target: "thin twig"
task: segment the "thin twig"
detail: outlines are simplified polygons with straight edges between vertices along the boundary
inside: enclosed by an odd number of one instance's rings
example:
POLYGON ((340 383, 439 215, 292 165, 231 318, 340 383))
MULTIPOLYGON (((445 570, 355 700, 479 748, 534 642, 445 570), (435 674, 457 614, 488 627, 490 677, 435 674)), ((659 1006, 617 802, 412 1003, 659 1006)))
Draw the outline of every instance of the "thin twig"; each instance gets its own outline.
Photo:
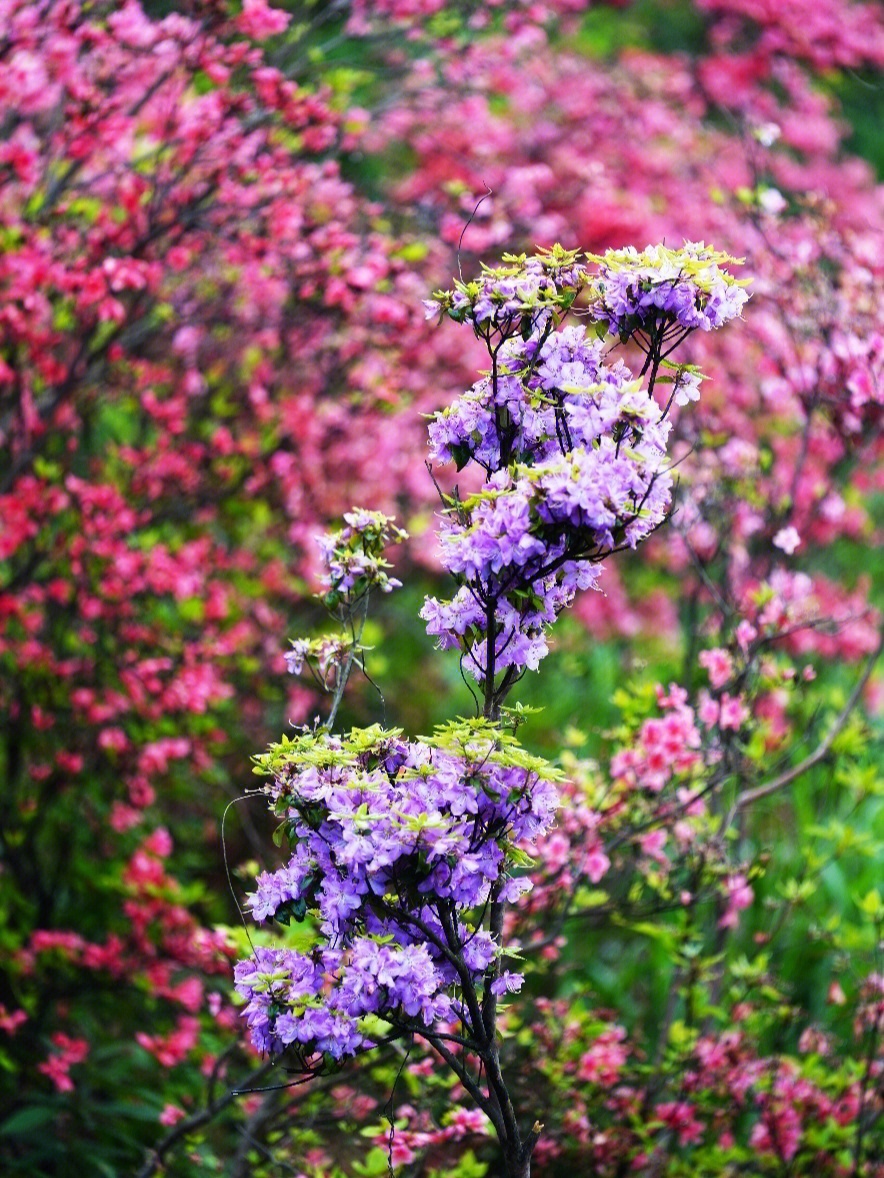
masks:
POLYGON ((731 816, 760 800, 777 792, 801 776, 825 758, 835 740, 845 726, 870 678, 876 663, 884 648, 884 625, 882 627, 876 650, 871 654, 861 675, 844 706, 827 734, 814 751, 795 766, 757 787, 744 793, 735 801, 731 816))
MULTIPOLYGON (((222 1111, 237 1099, 241 1089, 233 1088, 216 1101, 210 1101, 204 1109, 180 1122, 152 1149, 135 1178, 150 1178, 162 1168, 166 1154, 188 1135, 208 1124, 222 1111)), ((267 1061, 251 1078, 252 1082, 259 1080, 268 1074, 276 1064, 272 1061, 267 1061)))
POLYGON ((462 229, 458 243, 457 252, 457 263, 458 271, 461 282, 463 281, 463 276, 461 262, 461 251, 463 240, 467 230, 474 219, 479 209, 484 202, 493 195, 492 189, 483 180, 482 182, 486 187, 486 192, 477 202, 469 218, 462 229))

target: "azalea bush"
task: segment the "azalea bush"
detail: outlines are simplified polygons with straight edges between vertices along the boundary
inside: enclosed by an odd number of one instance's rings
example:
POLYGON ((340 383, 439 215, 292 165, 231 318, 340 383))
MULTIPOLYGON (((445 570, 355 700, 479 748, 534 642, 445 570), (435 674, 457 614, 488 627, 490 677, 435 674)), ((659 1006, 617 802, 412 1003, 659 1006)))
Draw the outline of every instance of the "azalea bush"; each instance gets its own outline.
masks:
MULTIPOLYGON (((302 1086, 248 1046, 232 992, 233 961, 250 955, 224 871, 225 851, 238 898, 279 865, 262 799, 245 793, 249 754, 321 713, 345 742, 351 729, 401 727, 409 750, 456 714, 473 715, 471 691, 543 715, 518 728, 525 758, 543 758, 563 801, 549 830, 535 833, 533 889, 505 910, 506 969, 526 976, 518 996, 497 995, 500 1065, 523 1133, 543 1120, 534 1169, 627 1172, 875 1172, 881 801, 874 737, 880 732, 881 191, 872 166, 883 59, 880 9, 839 0, 779 7, 739 1, 271 6, 265 3, 0 3, 0 1165, 11 1173, 497 1172, 494 1126, 431 1045, 385 1042, 302 1086), (501 426, 476 369, 489 368, 488 341, 448 321, 473 313, 473 293, 455 285, 426 318, 421 301, 507 251, 579 242, 608 291, 583 289, 566 324, 544 342, 561 396, 532 389, 522 417, 501 426), (595 549, 575 549, 564 528, 566 472, 556 462, 573 449, 586 512, 596 440, 626 387, 615 373, 651 379, 629 401, 656 472, 620 474, 618 511, 646 491, 665 525, 600 561, 616 537, 595 532, 595 549), (326 631, 292 649, 315 676, 286 677, 285 635, 304 633, 324 611, 313 597, 324 555, 314 537, 358 501, 397 517, 412 536, 384 574, 405 584, 361 602, 344 631, 326 631), (655 292, 629 286, 629 275, 666 264, 665 250, 639 259, 624 247, 713 240, 753 275, 751 310, 735 330, 683 332, 647 317, 655 292), (461 588, 442 580, 422 415, 431 415, 433 477, 462 513, 443 515, 444 556, 461 588), (606 372, 598 416, 576 413, 569 364, 606 372), (541 545, 563 545, 560 565, 525 595, 510 592, 506 569, 541 576, 541 545), (472 542, 486 526, 503 542, 512 529, 521 541, 498 570, 472 542), (461 589, 474 576, 494 588, 492 626, 461 589), (650 297, 619 340, 620 299, 650 297)), ((523 403, 521 325, 500 345, 496 373, 507 411, 523 403)), ((287 946, 305 954, 316 936, 293 897, 287 946)), ((492 311, 515 297, 501 273, 492 311)), ((428 743, 428 765, 461 754, 428 743)))
MULTIPOLYGON (((236 970, 254 1046, 310 1074, 381 1043, 418 1036, 434 1049, 494 1126, 510 1178, 527 1177, 543 1125, 521 1126, 500 1061, 498 999, 521 988, 525 976, 506 967, 506 909, 532 886, 516 869, 532 864, 524 849, 549 832, 558 806, 551 768, 520 750, 502 708, 511 688, 547 651, 546 633, 579 590, 595 587, 603 558, 638 545, 665 523, 671 500, 668 408, 695 398, 699 375, 670 363, 672 391, 662 411, 653 394, 660 367, 693 329, 715 330, 739 314, 747 293, 722 266, 735 260, 693 243, 681 250, 618 251, 599 259, 599 274, 590 277, 578 254, 558 247, 530 258, 506 256, 503 267, 437 295, 426 307, 469 325, 487 349, 491 369, 466 396, 435 416, 430 431, 433 457, 480 465, 486 476, 481 490, 467 497, 443 495, 442 560, 459 585, 452 600, 428 599, 423 613, 442 647, 459 648, 462 668, 478 683, 482 710, 476 720, 455 721, 420 742, 403 741, 401 730, 355 729, 342 740, 326 725, 283 740, 258 762, 272 783, 266 788, 294 854, 280 870, 261 876, 248 905, 260 920, 316 922, 319 936, 307 952, 263 946, 236 970), (646 354, 647 387, 620 361, 610 369, 602 352, 608 334, 637 341, 646 354), (560 324, 581 295, 583 314, 603 325, 598 338, 560 324)), ((361 637, 351 621, 374 587, 393 588, 378 559, 390 525, 385 517, 355 510, 327 544, 327 603, 339 611, 353 647, 343 642, 336 660, 336 693, 343 687, 361 637)), ((696 810, 702 794, 683 803, 696 810)))
MULTIPOLYGON (((838 980, 828 979, 828 1002, 852 1007, 852 1021, 836 1038, 789 1003, 767 948, 739 955, 734 937, 765 882, 767 858, 746 839, 746 815, 809 770, 833 746, 843 750, 838 774, 858 800, 862 739, 841 742, 872 662, 810 759, 768 775, 763 702, 776 692, 786 715, 816 674, 782 653, 790 610, 771 585, 756 593, 757 613, 738 622, 729 645, 702 649, 696 659, 706 683, 693 702, 682 686, 619 693, 623 719, 605 769, 569 754, 557 768, 523 751, 514 735, 527 713, 503 704, 514 685, 548 653, 548 631, 578 591, 603 587, 601 559, 635 548, 667 523, 672 493, 669 414, 698 400, 699 371, 665 359, 694 329, 717 329, 740 312, 747 292, 723 267, 735 260, 698 244, 681 249, 618 250, 594 259, 596 272, 562 248, 515 258, 427 301, 428 313, 468 324, 488 349, 490 369, 467 393, 430 419, 432 459, 483 469, 483 485, 475 493, 444 495, 440 547, 459 588, 450 600, 427 599, 422 614, 441 648, 455 648, 462 673, 477 683, 476 718, 451 722, 418 742, 376 725, 339 735, 317 720, 256 759, 289 861, 260 877, 246 904, 258 922, 280 925, 283 937, 255 944, 235 972, 252 1041, 280 1073, 313 1078, 335 1072, 347 1060, 404 1042, 403 1071, 421 1043, 436 1086, 449 1074, 447 1102, 474 1104, 483 1120, 434 1123, 408 1103, 397 1117, 394 1080, 386 1109, 389 1137, 358 1173, 444 1156, 453 1141, 495 1132, 502 1162, 487 1147, 454 1172, 529 1174, 534 1154, 547 1172, 617 1173, 654 1166, 668 1173, 771 1173, 812 1165, 830 1174, 880 1172, 882 990, 877 970, 855 978, 851 1001, 838 980), (656 946, 661 1004, 635 1041, 614 1011, 559 996, 595 964, 574 937, 583 927, 604 950, 645 940, 656 946), (616 356, 616 347, 635 339, 648 386, 616 356), (519 1003, 527 969, 555 995, 519 1003), (602 327, 562 326, 567 313, 602 327)), ((364 665, 363 620, 372 588, 394 589, 381 556, 385 541, 405 539, 383 515, 355 510, 322 544, 328 565, 323 598, 343 627, 343 637, 294 641, 289 668, 320 670, 336 716, 349 670, 364 665)), ((842 942, 837 920, 813 929, 833 960, 850 945, 854 969, 880 942, 884 909, 878 889, 855 895, 868 922, 842 942)), ((806 880, 789 879, 769 903, 778 924, 814 893, 806 880)), ((770 931, 756 936, 758 947, 776 943, 770 931)))
POLYGON ((280 721, 310 700, 274 687, 268 666, 284 667, 276 633, 301 602, 314 557, 310 534, 374 477, 356 452, 375 399, 356 369, 423 322, 418 298, 364 299, 374 280, 412 281, 391 237, 373 228, 371 206, 343 179, 332 149, 344 151, 350 131, 328 88, 291 83, 260 46, 285 30, 290 18, 263 5, 193 7, 152 20, 139 5, 11 2, 1 5, 3 144, 0 154, 0 520, 0 675, 4 937, 3 1020, 3 1166, 34 1174, 73 1164, 125 1169, 182 1115, 181 1104, 215 1085, 236 1050, 227 982, 231 960, 216 823, 244 761, 273 714, 280 721), (309 339, 311 364, 291 366, 309 339), (351 400, 336 397, 345 372, 351 400))

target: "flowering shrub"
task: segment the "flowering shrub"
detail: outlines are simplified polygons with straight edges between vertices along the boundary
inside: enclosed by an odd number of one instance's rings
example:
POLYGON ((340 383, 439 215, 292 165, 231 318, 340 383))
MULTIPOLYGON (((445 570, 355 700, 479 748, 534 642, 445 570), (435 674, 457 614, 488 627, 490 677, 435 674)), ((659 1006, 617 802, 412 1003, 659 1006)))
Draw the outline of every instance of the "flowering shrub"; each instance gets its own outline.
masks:
POLYGON ((365 486, 376 457, 400 437, 382 414, 359 458, 369 404, 343 406, 336 396, 341 373, 375 405, 370 361, 423 327, 418 300, 392 297, 407 269, 391 236, 373 230, 369 204, 342 178, 339 158, 350 131, 331 91, 317 82, 293 83, 268 57, 291 18, 265 3, 186 5, 155 19, 138 4, 0 2, 0 646, 2 897, 8 935, 4 948, 0 1170, 33 1174, 73 1167, 131 1170, 158 1136, 166 1105, 192 1112, 229 1068, 247 1067, 230 1034, 229 955, 215 829, 220 800, 237 794, 234 768, 283 716, 309 707, 310 694, 268 689, 268 667, 282 664, 275 634, 304 599, 315 561, 310 533, 351 501, 347 480, 365 486), (347 360, 334 338, 345 320, 355 350, 347 360), (367 297, 374 282, 388 282, 386 303, 367 297), (312 361, 291 364, 309 338, 312 361))
MULTIPOLYGON (((239 792, 246 754, 318 707, 311 683, 284 679, 279 635, 306 629, 319 561, 313 536, 356 501, 402 516, 413 538, 397 563, 405 586, 352 626, 292 649, 339 705, 341 733, 387 719, 374 687, 338 698, 349 665, 382 681, 390 714, 410 732, 433 732, 482 680, 482 619, 433 659, 416 616, 424 593, 461 618, 437 571, 417 409, 435 416, 434 463, 445 458, 442 404, 462 403, 451 429, 476 459, 459 475, 465 503, 500 461, 486 391, 463 394, 488 359, 482 339, 423 321, 419 302, 462 260, 574 239, 599 256, 625 243, 706 238, 747 259, 753 308, 738 332, 693 332, 677 358, 660 360, 654 386, 677 487, 669 525, 604 564, 579 559, 600 590, 576 594, 540 676, 524 674, 519 698, 547 709, 525 738, 565 770, 565 800, 530 873, 533 889, 506 910, 506 968, 526 975, 517 1004, 499 1017, 501 1064, 517 1109, 546 1119, 535 1155, 544 1172, 873 1173, 880 1164, 880 773, 874 753, 883 692, 873 664, 879 642, 882 343, 881 189, 873 171, 882 9, 853 0, 696 0, 455 6, 420 0, 306 6, 293 21, 263 0, 100 3, 0 0, 0 290, 0 902, 6 914, 0 987, 0 1170, 30 1177, 68 1172, 271 1175, 286 1167, 309 1178, 388 1172, 387 1156, 408 1175, 496 1173, 495 1129, 433 1047, 387 1042, 300 1088, 232 1095, 270 1082, 244 1041, 228 996, 231 955, 246 956, 218 856, 217 814, 239 792)), ((226 845, 233 872, 253 879, 270 840, 255 802, 227 814, 226 845)), ((539 615, 515 667, 495 641, 495 686, 540 662, 550 620, 539 615)), ((557 457, 543 388, 525 398, 514 385, 508 405, 557 457)), ((638 372, 649 353, 640 333, 605 357, 604 412, 618 407, 615 356, 638 372)), ((292 916, 283 943, 303 954, 317 930, 292 916)), ((492 625, 530 619, 528 603, 501 597, 492 625)), ((584 373, 590 361, 602 317, 582 337, 584 373)), ((498 569, 461 570, 499 590, 498 569)), ((479 495, 471 519, 493 518, 494 502, 479 495)), ((453 495, 454 473, 436 468, 441 488, 453 495)))
MULTIPOLYGON (((293 853, 285 867, 261 876, 247 903, 257 920, 314 921, 318 938, 308 951, 260 946, 235 971, 253 1044, 263 1053, 283 1056, 292 1070, 319 1074, 327 1064, 398 1038, 419 1036, 435 1049, 495 1127, 510 1178, 526 1177, 543 1125, 521 1129, 500 1064, 497 999, 522 987, 523 974, 504 968, 506 908, 532 887, 516 870, 528 862, 523 849, 549 832, 558 802, 549 767, 524 753, 501 725, 503 701, 518 678, 546 652, 545 632, 579 590, 595 585, 601 559, 624 547, 634 548, 664 522, 672 494, 665 446, 670 428, 653 397, 654 381, 673 327, 680 340, 697 326, 721 325, 737 315, 747 296, 719 266, 735 260, 689 244, 684 250, 604 257, 597 277, 590 276, 576 254, 557 246, 532 258, 506 257, 504 267, 436 295, 427 308, 468 324, 487 347, 491 371, 467 396, 473 416, 459 402, 432 421, 446 430, 436 455, 466 464, 480 446, 485 488, 466 499, 445 496, 446 518, 440 536, 443 562, 461 585, 455 600, 428 601, 423 613, 443 646, 458 646, 483 695, 482 718, 450 724, 425 741, 405 741, 399 730, 355 729, 343 740, 325 726, 273 745, 256 767, 271 779, 265 789, 293 853), (598 340, 589 344, 581 327, 556 329, 582 292, 592 318, 610 314, 611 272, 626 274, 612 327, 622 341, 641 331, 653 361, 646 391, 621 362, 610 378, 598 340), (475 1080, 453 1046, 478 1057, 485 1080, 475 1080), (646 289, 668 292, 645 314, 646 289)), ((345 529, 321 541, 328 569, 324 599, 347 627, 374 587, 391 588, 376 551, 390 528, 386 517, 353 511, 345 529)), ((697 758, 678 759, 683 726, 677 722, 652 740, 650 722, 643 741, 666 750, 682 771, 697 758)), ((732 906, 746 906, 736 880, 729 883, 732 906)), ((337 698, 350 664, 340 664, 337 698)))

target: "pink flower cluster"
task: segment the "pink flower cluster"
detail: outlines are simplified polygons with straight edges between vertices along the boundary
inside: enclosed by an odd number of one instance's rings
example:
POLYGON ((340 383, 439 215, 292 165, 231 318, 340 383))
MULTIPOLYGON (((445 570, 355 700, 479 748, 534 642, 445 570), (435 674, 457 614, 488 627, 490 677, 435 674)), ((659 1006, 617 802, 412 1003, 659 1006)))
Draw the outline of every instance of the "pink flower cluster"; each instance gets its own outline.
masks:
POLYGON ((87 1058, 90 1048, 88 1041, 82 1038, 73 1038, 61 1032, 52 1035, 51 1040, 55 1050, 48 1058, 37 1065, 37 1070, 50 1079, 59 1092, 73 1092, 75 1085, 69 1074, 71 1067, 81 1063, 87 1058))
POLYGON ((663 717, 644 720, 634 744, 617 752, 611 760, 611 773, 613 778, 632 789, 646 790, 655 794, 660 793, 676 776, 680 777, 702 763, 701 735, 696 723, 694 712, 685 702, 686 692, 673 686, 669 693, 670 704, 663 717))

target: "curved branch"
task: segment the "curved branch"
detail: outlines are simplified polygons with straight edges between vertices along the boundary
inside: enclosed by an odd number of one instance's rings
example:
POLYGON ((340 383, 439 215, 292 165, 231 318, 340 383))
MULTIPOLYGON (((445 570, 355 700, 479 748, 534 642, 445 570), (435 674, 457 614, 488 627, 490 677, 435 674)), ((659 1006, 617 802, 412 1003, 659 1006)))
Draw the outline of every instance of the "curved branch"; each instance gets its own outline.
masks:
POLYGON ((505 1127, 499 1110, 495 1102, 481 1089, 468 1073, 465 1067, 439 1037, 425 1030, 420 1033, 441 1056, 480 1109, 491 1121, 500 1140, 505 1140, 505 1127))
POLYGON ((733 813, 739 812, 758 801, 777 792, 804 774, 825 758, 837 737, 844 728, 870 678, 876 663, 884 650, 884 626, 882 626, 877 647, 868 660, 862 674, 853 689, 846 703, 827 734, 814 751, 795 766, 785 771, 771 780, 743 793, 734 804, 733 813))
MULTIPOLYGON (((165 1156, 181 1141, 189 1134, 208 1124, 221 1112, 237 1099, 242 1090, 239 1086, 230 1089, 220 1098, 208 1102, 205 1108, 180 1122, 150 1151, 142 1167, 137 1172, 134 1178, 151 1178, 163 1168, 165 1156)), ((275 1061, 267 1061, 251 1078, 251 1082, 258 1081, 268 1075, 275 1065, 275 1061)))

